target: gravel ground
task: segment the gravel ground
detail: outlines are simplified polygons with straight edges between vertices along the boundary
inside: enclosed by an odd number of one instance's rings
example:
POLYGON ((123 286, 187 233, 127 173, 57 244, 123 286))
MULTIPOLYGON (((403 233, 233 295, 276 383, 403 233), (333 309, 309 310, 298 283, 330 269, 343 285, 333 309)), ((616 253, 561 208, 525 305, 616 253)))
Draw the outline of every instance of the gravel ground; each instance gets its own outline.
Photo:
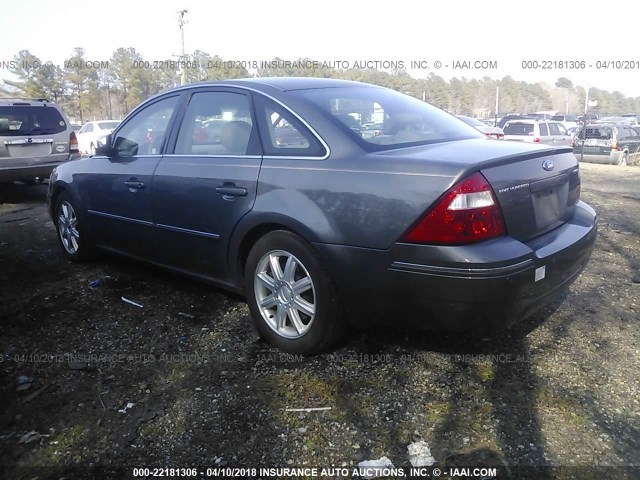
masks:
MULTIPOLYGON (((600 214, 599 238, 590 264, 564 297, 511 332, 484 338, 380 329, 352 334, 343 347, 313 358, 285 355, 261 342, 253 330, 246 305, 240 299, 204 285, 111 255, 85 265, 70 264, 61 254, 43 204, 46 186, 0 186, 0 398, 0 466, 134 465, 139 466, 353 466, 362 461, 387 456, 397 466, 410 466, 406 446, 421 439, 428 443, 438 465, 569 466, 640 466, 640 361, 638 339, 640 276, 640 168, 583 164, 583 196, 600 214), (329 407, 319 411, 293 412, 287 409, 329 407), (122 296, 144 306, 140 308, 123 301, 122 296)), ((640 468, 602 470, 598 478, 640 478, 640 468)), ((6 474, 19 477, 26 471, 12 470, 6 474)), ((553 470, 544 478, 565 477, 553 470)))

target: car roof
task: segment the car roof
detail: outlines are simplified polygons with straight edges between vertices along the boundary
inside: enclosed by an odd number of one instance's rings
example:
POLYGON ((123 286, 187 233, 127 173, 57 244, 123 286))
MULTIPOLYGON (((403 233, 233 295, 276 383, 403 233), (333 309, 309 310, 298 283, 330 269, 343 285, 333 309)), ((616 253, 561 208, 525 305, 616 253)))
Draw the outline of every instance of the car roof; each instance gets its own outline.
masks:
MULTIPOLYGON (((512 119, 507 121, 506 123, 519 123, 530 124, 534 124, 542 122, 546 122, 549 123, 549 121, 547 120, 541 119, 521 118, 517 118, 519 119, 512 119)), ((556 121, 554 121, 550 123, 559 123, 556 121)))
POLYGON ((14 97, 0 97, 0 104, 6 105, 19 106, 29 106, 48 105, 55 106, 56 104, 44 98, 36 98, 14 97))
POLYGON ((367 86, 373 88, 383 88, 378 86, 354 81, 313 77, 260 77, 258 78, 251 78, 228 80, 208 80, 176 87, 168 91, 172 91, 195 87, 223 85, 253 88, 257 90, 262 90, 266 87, 274 88, 283 91, 329 88, 354 87, 367 86))

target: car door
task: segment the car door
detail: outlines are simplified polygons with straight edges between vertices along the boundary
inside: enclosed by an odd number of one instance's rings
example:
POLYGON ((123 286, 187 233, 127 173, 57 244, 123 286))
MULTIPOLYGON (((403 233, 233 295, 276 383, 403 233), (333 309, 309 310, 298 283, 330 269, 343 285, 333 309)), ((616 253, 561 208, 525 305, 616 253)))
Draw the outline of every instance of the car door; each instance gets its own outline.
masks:
POLYGON ((238 221, 253 208, 262 158, 259 139, 255 124, 250 93, 240 89, 210 87, 205 89, 195 89, 190 92, 187 106, 179 128, 171 137, 172 150, 163 156, 154 174, 153 208, 158 254, 161 263, 194 274, 225 282, 229 275, 226 255, 229 238, 238 221), (216 128, 207 127, 215 122, 216 128))
POLYGON ((570 143, 570 137, 568 136, 566 128, 562 124, 555 122, 548 122, 549 134, 553 139, 552 143, 559 146, 568 146, 570 143))
POLYGON ((92 135, 94 127, 93 123, 86 123, 80 130, 77 135, 78 145, 80 152, 83 153, 88 152, 88 147, 89 143, 88 140, 92 135))
POLYGON ((629 165, 636 165, 640 164, 640 127, 629 127, 629 159, 628 161, 629 165))
POLYGON ((80 176, 80 187, 88 200, 88 216, 92 232, 98 245, 144 259, 152 259, 154 254, 153 243, 153 223, 151 201, 153 173, 160 160, 164 143, 179 102, 178 93, 145 105, 128 117, 114 133, 111 142, 113 152, 111 156, 95 156, 90 161, 90 173, 80 176))
POLYGON ((540 134, 540 143, 545 144, 553 144, 553 137, 549 134, 549 130, 548 126, 546 122, 540 122, 538 123, 540 134))

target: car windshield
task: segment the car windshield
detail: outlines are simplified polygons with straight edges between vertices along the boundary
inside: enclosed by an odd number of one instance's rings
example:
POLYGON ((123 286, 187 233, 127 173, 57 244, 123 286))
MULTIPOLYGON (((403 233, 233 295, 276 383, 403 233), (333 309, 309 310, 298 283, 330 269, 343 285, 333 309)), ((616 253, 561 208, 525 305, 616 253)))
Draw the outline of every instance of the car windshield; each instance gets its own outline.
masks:
POLYGON ((47 135, 59 133, 65 131, 67 127, 66 123, 60 113, 55 108, 44 106, 0 106, 0 136, 24 136, 47 135))
POLYGON ((119 124, 121 122, 115 121, 109 121, 107 122, 99 122, 98 125, 101 130, 107 130, 111 129, 112 130, 116 128, 119 124))
POLYGON ((504 135, 533 135, 534 131, 534 125, 530 123, 514 122, 510 122, 505 125, 504 130, 504 135))
POLYGON ((292 93, 308 100, 324 114, 335 122, 346 132, 368 150, 381 150, 416 145, 483 137, 481 133, 447 113, 433 106, 412 97, 387 89, 371 87, 348 87, 302 90, 292 93), (373 123, 382 127, 379 135, 371 135, 369 125, 373 123))

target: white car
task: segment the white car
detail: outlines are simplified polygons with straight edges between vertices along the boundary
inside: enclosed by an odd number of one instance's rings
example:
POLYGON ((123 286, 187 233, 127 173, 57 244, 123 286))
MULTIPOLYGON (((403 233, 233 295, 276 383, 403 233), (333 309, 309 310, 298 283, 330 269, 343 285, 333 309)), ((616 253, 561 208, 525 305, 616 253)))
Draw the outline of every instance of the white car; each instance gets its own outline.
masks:
POLYGON ((457 117, 469 125, 475 128, 486 135, 490 138, 501 140, 504 139, 504 133, 503 129, 494 126, 490 126, 483 122, 477 119, 466 116, 461 115, 457 115, 457 117))
POLYGON ((114 130, 120 123, 120 121, 105 120, 103 121, 93 121, 86 123, 77 133, 78 145, 81 153, 91 155, 95 154, 95 150, 98 138, 106 136, 114 130))

